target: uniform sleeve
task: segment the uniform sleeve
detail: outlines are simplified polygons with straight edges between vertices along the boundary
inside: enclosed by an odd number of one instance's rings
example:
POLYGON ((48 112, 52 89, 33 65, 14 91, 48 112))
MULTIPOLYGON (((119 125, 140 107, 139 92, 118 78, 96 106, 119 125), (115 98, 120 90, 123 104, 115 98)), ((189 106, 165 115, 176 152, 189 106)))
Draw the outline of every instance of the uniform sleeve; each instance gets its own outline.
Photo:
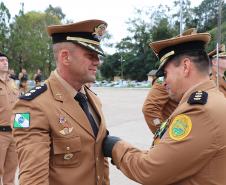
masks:
POLYGON ((153 120, 158 119, 159 119, 160 124, 161 123, 166 120, 164 120, 162 112, 165 105, 168 101, 169 100, 169 96, 162 84, 158 84, 156 81, 150 90, 146 98, 142 109, 144 116, 145 119, 152 133, 155 133, 158 128, 158 126, 154 124, 153 120))
POLYGON ((154 146, 153 148, 148 151, 141 151, 129 144, 124 141, 118 141, 113 148, 113 160, 116 165, 126 176, 135 181, 145 185, 163 185, 172 184, 180 181, 195 174, 207 164, 216 152, 217 143, 216 142, 215 132, 215 128, 210 124, 214 122, 208 116, 203 114, 203 112, 196 112, 203 116, 196 118, 191 118, 192 123, 192 127, 191 131, 187 137, 182 140, 178 141, 171 138, 169 134, 169 128, 158 145, 154 146))
POLYGON ((15 115, 24 113, 29 114, 30 124, 29 128, 17 128, 13 128, 13 135, 15 139, 16 143, 17 150, 19 163, 19 177, 20 185, 49 185, 49 164, 50 142, 48 120, 43 111, 45 109, 41 109, 39 105, 35 104, 31 101, 19 100, 15 106, 13 112, 12 125, 15 127, 15 119, 16 119, 15 115))

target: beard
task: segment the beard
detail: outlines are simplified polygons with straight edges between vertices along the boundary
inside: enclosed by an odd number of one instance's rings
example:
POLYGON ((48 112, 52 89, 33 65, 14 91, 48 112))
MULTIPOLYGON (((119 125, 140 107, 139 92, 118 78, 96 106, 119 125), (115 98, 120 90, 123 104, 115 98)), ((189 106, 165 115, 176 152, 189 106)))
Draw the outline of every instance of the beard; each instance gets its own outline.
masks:
POLYGON ((183 96, 179 94, 181 93, 173 93, 172 91, 168 90, 169 98, 177 102, 178 103, 179 103, 182 97, 183 96))

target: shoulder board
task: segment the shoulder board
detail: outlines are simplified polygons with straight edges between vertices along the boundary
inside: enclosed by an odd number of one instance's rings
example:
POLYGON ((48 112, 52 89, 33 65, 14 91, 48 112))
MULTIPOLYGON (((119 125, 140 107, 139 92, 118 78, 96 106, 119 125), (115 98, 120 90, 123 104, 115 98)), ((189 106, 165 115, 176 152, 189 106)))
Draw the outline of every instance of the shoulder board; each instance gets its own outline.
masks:
POLYGON ((90 89, 86 84, 85 87, 85 88, 97 96, 97 94, 90 89))
POLYGON ((28 101, 33 99, 40 95, 41 94, 45 91, 47 90, 47 86, 46 84, 42 84, 44 85, 37 86, 33 88, 27 92, 23 95, 18 98, 25 100, 29 100, 28 101))
POLYGON ((193 93, 192 93, 189 98, 187 102, 188 103, 191 105, 195 104, 199 104, 203 105, 207 103, 208 95, 208 93, 204 91, 197 91, 193 93))

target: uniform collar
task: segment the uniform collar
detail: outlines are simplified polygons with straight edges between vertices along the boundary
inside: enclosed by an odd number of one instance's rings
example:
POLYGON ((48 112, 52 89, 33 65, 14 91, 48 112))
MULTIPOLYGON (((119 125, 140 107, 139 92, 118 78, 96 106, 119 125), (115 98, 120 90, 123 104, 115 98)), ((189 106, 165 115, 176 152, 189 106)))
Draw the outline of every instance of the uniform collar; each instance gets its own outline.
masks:
MULTIPOLYGON (((0 75, 0 81, 4 82, 5 83, 11 80, 10 79, 8 75, 6 76, 6 78, 3 78, 3 76, 2 75, 0 75)), ((8 74, 8 73, 7 73, 8 74)))
MULTIPOLYGON (((59 80, 62 85, 65 90, 66 88, 66 90, 70 95, 70 96, 74 98, 78 92, 79 91, 77 91, 66 81, 61 77, 57 71, 58 70, 54 70, 54 73, 57 79, 59 80)), ((84 88, 84 87, 83 85, 80 91, 81 93, 86 94, 84 88)))

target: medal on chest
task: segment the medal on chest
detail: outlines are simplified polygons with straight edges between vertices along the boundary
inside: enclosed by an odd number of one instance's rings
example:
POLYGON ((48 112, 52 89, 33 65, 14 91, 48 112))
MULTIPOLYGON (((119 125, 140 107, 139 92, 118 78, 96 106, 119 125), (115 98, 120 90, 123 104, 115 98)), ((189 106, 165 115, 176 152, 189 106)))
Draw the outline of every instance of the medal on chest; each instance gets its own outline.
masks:
POLYGON ((67 121, 65 117, 61 115, 59 118, 59 121, 60 127, 63 129, 58 132, 63 135, 67 135, 71 133, 73 129, 74 128, 70 126, 67 121))

